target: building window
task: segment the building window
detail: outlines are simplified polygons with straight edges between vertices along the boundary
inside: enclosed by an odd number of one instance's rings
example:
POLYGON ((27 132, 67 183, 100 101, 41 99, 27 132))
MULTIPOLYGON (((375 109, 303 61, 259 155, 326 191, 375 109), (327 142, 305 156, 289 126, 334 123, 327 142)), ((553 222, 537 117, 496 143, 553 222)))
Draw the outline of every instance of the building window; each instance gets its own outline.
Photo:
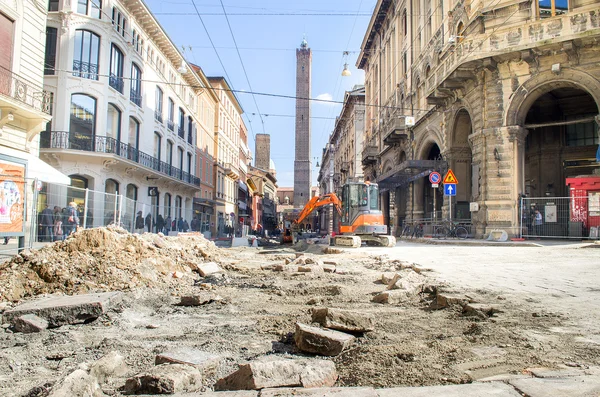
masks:
POLYGON ((142 73, 140 68, 134 63, 132 63, 131 74, 131 85, 130 100, 139 107, 141 107, 142 101, 141 91, 142 79, 142 73))
POLYGON ((45 49, 44 72, 45 75, 54 75, 55 73, 56 58, 57 42, 57 28, 46 27, 46 45, 45 49))
POLYGON ((168 117, 167 126, 169 130, 174 131, 174 108, 175 106, 173 101, 170 97, 169 99, 168 104, 168 117))
POLYGON ((184 138, 185 138, 185 113, 182 108, 179 108, 179 118, 178 133, 179 137, 184 138))
POLYGON ((159 160, 160 160, 161 154, 161 147, 162 139, 161 135, 157 132, 155 132, 154 135, 154 157, 159 160))
POLYGON ((69 135, 69 141, 70 149, 91 151, 93 148, 93 137, 95 133, 95 127, 96 99, 90 96, 83 94, 72 94, 71 99, 69 135))
POLYGON ((139 33, 134 29, 133 28, 132 35, 132 43, 135 50, 137 52, 141 55, 143 51, 144 41, 139 33))
POLYGON ((125 37, 125 33, 126 25, 127 21, 123 14, 118 8, 114 7, 113 6, 112 13, 112 23, 116 31, 122 35, 124 37, 125 37))
POLYGON ((48 3, 48 10, 49 12, 58 11, 59 7, 59 0, 49 0, 48 3))
POLYGON ((120 128, 121 122, 121 111, 113 104, 109 103, 108 106, 107 116, 106 135, 107 138, 111 138, 117 141, 121 140, 120 128))
POLYGON ((126 188, 126 198, 127 198, 133 201, 137 201, 138 197, 138 189, 136 185, 132 184, 128 184, 126 188))
POLYGON ((567 146, 574 146, 576 147, 598 145, 599 143, 598 132, 598 128, 597 123, 593 122, 589 122, 587 123, 571 124, 566 126, 566 140, 567 146))
MULTIPOLYGON (((101 19, 101 10, 102 4, 101 0, 77 0, 77 13, 90 16, 94 18, 101 19)), ((58 0, 50 0, 49 7, 49 11, 58 11, 58 0), (50 9, 53 2, 56 3, 54 10, 50 9)))
POLYGON ((554 16, 563 14, 567 12, 569 7, 568 0, 539 0, 539 9, 540 17, 543 18, 553 17, 554 16))
POLYGON ((166 161, 171 167, 173 164, 173 142, 169 140, 168 142, 167 140, 167 151, 166 153, 167 157, 166 161))
POLYGON ((109 85, 116 90, 121 93, 123 93, 123 68, 124 56, 122 51, 113 43, 111 46, 110 68, 109 79, 109 85))
POLYGON ((163 92, 160 87, 156 86, 155 99, 155 119, 161 123, 163 122, 162 114, 163 110, 163 92))
POLYGON ((129 130, 128 143, 132 148, 137 149, 139 148, 139 142, 140 124, 135 118, 131 117, 129 119, 129 130))
POLYGON ((175 215, 177 219, 182 218, 182 197, 180 196, 176 196, 175 203, 175 215))
POLYGON ((192 117, 188 116, 188 142, 189 144, 193 144, 194 140, 193 138, 194 132, 194 126, 192 117))
POLYGON ((183 160, 184 162, 183 149, 180 147, 178 147, 178 160, 179 160, 178 164, 178 168, 181 170, 183 170, 183 160))
POLYGON ((192 155, 191 153, 187 153, 187 169, 189 174, 191 175, 193 174, 192 169, 192 155))
POLYGON ((73 72, 73 76, 78 77, 95 80, 98 80, 100 37, 90 31, 82 30, 77 30, 75 34, 74 47, 73 72))
MULTIPOLYGON (((165 215, 164 213, 165 218, 171 216, 171 209, 172 201, 172 197, 170 193, 166 193, 164 198, 165 210, 165 215)), ((166 225, 167 229, 171 229, 171 225, 166 225)))

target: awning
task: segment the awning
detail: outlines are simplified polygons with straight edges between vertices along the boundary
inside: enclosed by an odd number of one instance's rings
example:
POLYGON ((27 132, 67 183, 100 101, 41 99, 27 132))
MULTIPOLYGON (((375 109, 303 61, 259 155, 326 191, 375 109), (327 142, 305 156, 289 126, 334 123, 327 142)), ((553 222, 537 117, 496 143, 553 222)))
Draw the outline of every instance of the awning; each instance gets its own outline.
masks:
POLYGON ((6 154, 6 155, 22 159, 27 161, 27 178, 37 178, 44 182, 56 184, 69 185, 71 184, 71 178, 43 161, 38 157, 26 152, 20 151, 6 147, 2 147, 0 154, 6 154))
POLYGON ((396 167, 377 178, 377 182, 379 186, 380 191, 384 191, 394 189, 406 185, 411 182, 427 176, 434 171, 438 171, 442 173, 447 169, 447 162, 443 160, 406 160, 396 167))

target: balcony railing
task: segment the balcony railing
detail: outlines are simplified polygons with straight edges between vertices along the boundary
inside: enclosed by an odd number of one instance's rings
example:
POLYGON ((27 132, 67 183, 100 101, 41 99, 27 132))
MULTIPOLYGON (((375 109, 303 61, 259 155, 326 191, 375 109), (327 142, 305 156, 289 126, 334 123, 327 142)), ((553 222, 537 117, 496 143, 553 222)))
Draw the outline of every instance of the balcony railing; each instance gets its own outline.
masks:
POLYGON ((7 69, 0 67, 0 94, 11 98, 27 105, 35 110, 50 114, 51 114, 52 94, 44 90, 41 85, 36 85, 23 78, 7 69))
POLYGON ((178 126, 178 133, 179 137, 184 138, 185 138, 185 127, 183 126, 178 126))
POLYGON ((123 93, 123 90, 124 82, 122 77, 115 75, 111 73, 109 77, 109 85, 116 90, 121 93, 123 93))
POLYGON ((184 171, 143 152, 128 144, 118 141, 114 138, 102 136, 95 136, 73 132, 61 131, 41 132, 40 148, 57 149, 77 150, 100 153, 113 154, 125 159, 135 162, 143 166, 163 174, 196 186, 200 186, 200 178, 192 175, 184 171))
POLYGON ((74 60, 73 63, 73 76, 87 79, 98 80, 98 65, 96 64, 74 60))
POLYGON ((172 131, 174 131, 175 125, 173 121, 171 120, 167 120, 167 128, 172 131))
POLYGON ((156 110, 155 111, 154 116, 156 121, 163 123, 162 113, 160 111, 156 110))
POLYGON ((369 145, 364 148, 364 149, 362 153, 362 164, 364 165, 373 164, 377 162, 378 151, 378 147, 374 145, 369 145))
POLYGON ((142 103, 142 97, 140 93, 136 90, 132 89, 130 91, 130 100, 139 107, 141 107, 142 103))
POLYGON ((236 179, 239 178, 239 170, 236 166, 231 163, 225 163, 224 168, 226 174, 232 178, 236 179))

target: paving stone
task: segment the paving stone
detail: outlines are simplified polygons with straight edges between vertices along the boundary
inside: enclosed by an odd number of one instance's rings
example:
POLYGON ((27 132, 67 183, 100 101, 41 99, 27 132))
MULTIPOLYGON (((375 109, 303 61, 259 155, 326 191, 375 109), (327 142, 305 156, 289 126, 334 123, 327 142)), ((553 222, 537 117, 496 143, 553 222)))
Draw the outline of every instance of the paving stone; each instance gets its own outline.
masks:
POLYGON ((334 265, 328 264, 324 264, 323 267, 324 272, 329 273, 334 273, 336 270, 336 266, 334 265))
POLYGON ((208 293, 200 293, 192 295, 186 296, 181 296, 179 305, 184 306, 199 306, 207 304, 214 302, 220 301, 223 299, 219 295, 208 293))
POLYGON ((161 353, 155 357, 155 365, 166 364, 184 364, 193 366, 200 370, 204 374, 213 374, 222 358, 221 356, 207 352, 195 349, 179 349, 174 351, 161 353))
POLYGON ((301 385, 306 388, 331 387, 335 384, 338 376, 335 364, 331 361, 325 360, 311 360, 306 362, 300 376, 301 385))
POLYGON ((3 313, 3 321, 13 324, 15 319, 27 314, 33 314, 48 321, 48 327, 53 328, 69 324, 74 324, 97 318, 103 314, 113 304, 119 302, 122 298, 121 292, 108 292, 106 293, 101 293, 67 296, 63 296, 46 298, 25 303, 3 313))
POLYGON ((368 387, 341 387, 337 388, 292 388, 270 389, 261 390, 260 397, 290 397, 294 396, 317 397, 327 397, 331 396, 338 397, 379 397, 375 389, 368 387))
POLYGON ((326 330, 299 323, 296 323, 296 331, 294 337, 297 348, 302 351, 327 356, 333 356, 337 355, 354 343, 355 337, 351 335, 342 332, 330 330, 326 330))
POLYGON ((403 290, 391 290, 389 291, 385 291, 373 297, 372 301, 376 303, 380 303, 395 304, 399 303, 407 299, 410 294, 403 290))
POLYGON ((198 266, 198 273, 203 277, 205 277, 212 274, 219 273, 223 272, 223 270, 219 267, 217 263, 213 262, 209 262, 198 266))
POLYGON ((277 264, 273 266, 273 271, 293 272, 296 272, 298 268, 298 266, 285 264, 277 264))
POLYGON ((112 351, 101 358, 90 366, 90 375, 95 377, 99 383, 104 383, 109 378, 115 376, 121 376, 125 374, 128 369, 123 356, 116 351, 112 351))
POLYGON ((312 322, 318 323, 323 327, 346 332, 353 332, 362 333, 374 330, 373 319, 370 315, 341 309, 323 308, 318 309, 313 309, 312 314, 312 322))
POLYGON ((323 266, 314 264, 308 264, 304 265, 299 265, 297 271, 301 272, 324 273, 324 269, 323 266))
POLYGON ((41 332, 49 327, 48 321, 33 314, 26 314, 15 318, 12 325, 16 331, 26 333, 34 333, 41 332))
POLYGON ((145 393, 152 394, 169 394, 185 392, 196 391, 202 388, 202 376, 199 370, 192 366, 177 364, 165 364, 154 367, 145 373, 139 374, 127 380, 125 384, 125 392, 132 394, 141 394, 145 393))
POLYGON ((301 385, 300 375, 302 371, 301 365, 292 360, 276 360, 278 361, 256 362, 240 365, 238 370, 227 376, 217 381, 214 387, 215 390, 257 390, 272 387, 299 386, 301 385))
POLYGON ((464 307, 464 306, 472 301, 469 298, 463 295, 440 292, 438 291, 436 298, 436 303, 438 308, 443 308, 448 307, 454 305, 459 305, 464 307))
MULTIPOLYGON (((499 383, 476 383, 460 385, 437 386, 417 387, 405 387, 381 389, 376 389, 378 397, 438 397, 483 397, 523 397, 514 388, 508 385, 499 383)), ((558 395, 553 396, 558 397, 558 395)))
POLYGON ((581 377, 553 378, 534 378, 510 380, 509 384, 513 386, 529 397, 595 397, 600 395, 600 377, 583 376, 581 377))
POLYGON ((387 290, 397 290, 395 289, 406 290, 409 294, 414 294, 418 293, 422 289, 424 282, 423 278, 416 273, 412 271, 403 271, 405 272, 395 274, 388 284, 387 290))

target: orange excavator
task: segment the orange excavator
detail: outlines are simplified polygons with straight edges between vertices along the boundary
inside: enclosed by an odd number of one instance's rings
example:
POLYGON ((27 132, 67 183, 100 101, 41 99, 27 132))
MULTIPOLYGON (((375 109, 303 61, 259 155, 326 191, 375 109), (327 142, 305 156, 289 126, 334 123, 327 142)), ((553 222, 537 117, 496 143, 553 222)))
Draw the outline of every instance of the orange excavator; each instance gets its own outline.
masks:
POLYGON ((383 221, 383 215, 379 207, 378 192, 378 184, 365 182, 351 182, 345 184, 342 189, 342 200, 334 193, 329 193, 324 195, 312 197, 293 222, 291 230, 286 229, 281 243, 292 242, 302 222, 317 208, 332 204, 336 209, 341 219, 339 231, 341 233, 331 238, 334 246, 360 247, 363 241, 387 247, 395 246, 396 241, 394 236, 387 235, 387 227, 383 221))

